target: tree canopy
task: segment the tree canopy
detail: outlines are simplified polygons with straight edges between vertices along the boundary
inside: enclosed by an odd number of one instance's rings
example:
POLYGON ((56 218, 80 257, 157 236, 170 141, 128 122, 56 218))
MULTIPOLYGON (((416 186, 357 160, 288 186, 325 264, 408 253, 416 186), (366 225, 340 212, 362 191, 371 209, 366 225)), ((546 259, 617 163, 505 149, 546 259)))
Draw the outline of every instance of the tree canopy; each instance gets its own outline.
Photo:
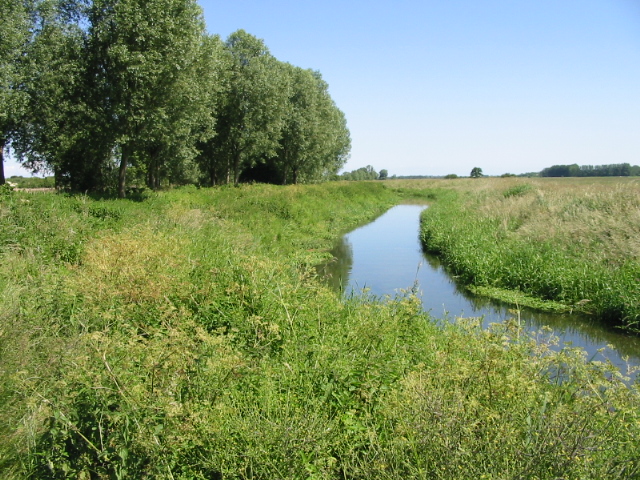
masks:
POLYGON ((240 29, 225 40, 206 33, 202 12, 196 0, 33 0, 29 2, 10 0, 0 6, 3 19, 0 49, 0 95, 1 152, 11 144, 21 164, 34 171, 53 171, 57 186, 82 191, 110 190, 124 197, 128 186, 160 187, 163 183, 201 183, 211 185, 252 180, 279 183, 315 182, 331 178, 344 164, 350 151, 350 138, 344 115, 336 106, 320 73, 281 62, 271 55, 264 41, 240 29))
POLYGON ((30 33, 30 12, 23 0, 3 0, 0 4, 0 49, 0 184, 5 184, 4 165, 4 152, 14 137, 21 113, 24 106, 25 96, 22 87, 24 80, 24 73, 23 60, 30 33))
POLYGON ((342 179, 351 181, 372 180, 376 180, 380 177, 372 165, 368 165, 368 166, 357 169, 350 172, 344 172, 341 176, 342 179))
POLYGON ((568 165, 556 165, 543 169, 540 173, 540 177, 571 177, 614 176, 628 176, 632 175, 633 167, 627 163, 620 164, 598 165, 600 166, 586 165, 580 166, 576 164, 568 165))
POLYGON ((483 172, 481 168, 479 167, 475 167, 471 170, 470 175, 473 178, 479 178, 483 176, 483 172))

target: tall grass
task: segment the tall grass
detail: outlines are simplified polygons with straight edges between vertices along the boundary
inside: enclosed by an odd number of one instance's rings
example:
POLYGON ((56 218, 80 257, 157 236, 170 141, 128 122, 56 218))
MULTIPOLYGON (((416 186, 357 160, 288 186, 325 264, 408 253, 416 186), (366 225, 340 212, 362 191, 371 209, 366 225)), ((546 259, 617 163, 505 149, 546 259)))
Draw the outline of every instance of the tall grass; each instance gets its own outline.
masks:
POLYGON ((639 473, 637 450, 640 433, 638 392, 608 365, 587 363, 580 351, 550 349, 547 336, 530 340, 511 323, 482 332, 473 319, 460 325, 439 326, 421 311, 419 301, 408 293, 387 304, 364 298, 341 299, 316 280, 313 267, 337 234, 379 213, 398 199, 391 190, 373 182, 300 187, 257 186, 208 190, 185 189, 150 195, 140 202, 12 193, 1 198, 0 217, 3 250, 0 273, 0 470, 3 478, 163 478, 170 479, 285 478, 336 479, 390 478, 635 478, 639 473))
POLYGON ((574 179, 565 181, 546 179, 482 179, 459 184, 456 190, 447 189, 423 216, 422 238, 426 248, 443 256, 454 272, 463 282, 485 291, 499 289, 516 290, 530 296, 561 303, 569 309, 579 309, 593 314, 607 323, 638 331, 640 317, 640 185, 634 180, 574 179))

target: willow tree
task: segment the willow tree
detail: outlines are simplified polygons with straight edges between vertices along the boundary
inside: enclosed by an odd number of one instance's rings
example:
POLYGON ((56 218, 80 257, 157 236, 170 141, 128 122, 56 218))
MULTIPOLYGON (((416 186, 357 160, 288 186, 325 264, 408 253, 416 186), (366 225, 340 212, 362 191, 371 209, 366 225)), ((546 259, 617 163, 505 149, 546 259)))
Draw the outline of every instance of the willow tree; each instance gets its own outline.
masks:
POLYGON ((85 2, 61 0, 34 0, 23 3, 28 4, 30 29, 28 41, 18 63, 21 70, 21 111, 13 132, 12 145, 19 161, 28 169, 35 171, 50 170, 55 173, 58 184, 71 182, 80 190, 91 190, 101 183, 101 168, 97 153, 100 143, 100 132, 95 129, 87 108, 88 93, 85 80, 85 57, 84 53, 86 17, 85 2))
POLYGON ((233 178, 233 182, 237 184, 243 169, 249 168, 262 159, 275 155, 282 128, 288 88, 287 78, 282 69, 282 65, 269 52, 263 41, 240 29, 228 37, 225 46, 228 64, 227 77, 227 90, 221 95, 217 113, 216 134, 210 147, 216 154, 216 160, 233 178))
POLYGON ((18 125, 20 116, 25 103, 25 98, 22 86, 24 79, 24 66, 22 60, 28 43, 31 25, 29 11, 23 0, 1 0, 0 5, 0 64, 0 185, 5 183, 4 166, 4 153, 9 144, 18 125))
MULTIPOLYGON (((109 136, 113 151, 118 159, 118 195, 124 198, 127 168, 135 162, 153 162, 168 158, 185 139, 185 131, 190 131, 189 119, 195 108, 199 115, 200 102, 193 102, 189 93, 197 91, 197 79, 194 74, 194 67, 197 63, 199 46, 204 33, 204 23, 201 9, 195 0, 94 0, 89 12, 88 55, 90 59, 90 77, 95 85, 92 91, 94 102, 93 107, 100 117, 102 130, 109 136)), ((150 164, 153 171, 158 172, 157 164, 150 164)))
POLYGON ((206 35, 203 40, 199 65, 197 74, 203 95, 202 99, 203 105, 210 114, 210 121, 201 122, 196 133, 196 142, 197 154, 195 160, 199 168, 201 175, 210 186, 216 186, 223 179, 228 182, 229 165, 224 150, 225 142, 220 138, 215 138, 219 134, 217 126, 217 119, 220 111, 224 110, 230 88, 232 58, 219 36, 206 35))
POLYGON ((310 165, 311 169, 302 170, 309 180, 326 179, 338 173, 349 158, 351 147, 351 139, 345 115, 335 104, 328 91, 328 85, 322 78, 319 72, 314 72, 318 97, 318 127, 315 139, 314 149, 315 153, 314 160, 310 165))
POLYGON ((316 86, 316 79, 312 72, 286 63, 283 67, 289 77, 291 86, 287 100, 284 121, 275 162, 282 176, 282 183, 297 183, 301 172, 305 170, 311 170, 318 159, 316 150, 320 143, 318 137, 321 120, 319 116, 320 100, 316 86))
POLYGON ((318 72, 283 63, 280 68, 286 76, 289 89, 283 90, 288 93, 282 113, 282 126, 275 157, 267 159, 265 172, 277 171, 281 184, 294 183, 320 180, 336 173, 345 162, 350 148, 350 139, 344 116, 332 100, 328 92, 328 87, 318 72))

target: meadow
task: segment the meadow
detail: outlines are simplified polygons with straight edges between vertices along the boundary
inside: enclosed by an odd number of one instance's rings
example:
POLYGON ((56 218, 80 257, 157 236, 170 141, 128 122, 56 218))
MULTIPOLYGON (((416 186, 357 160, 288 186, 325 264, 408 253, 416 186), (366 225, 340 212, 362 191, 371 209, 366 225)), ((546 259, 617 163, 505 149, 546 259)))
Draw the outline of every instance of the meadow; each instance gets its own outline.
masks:
POLYGON ((428 188, 437 199, 423 215, 421 237, 426 249, 442 257, 454 275, 476 292, 523 305, 557 311, 580 311, 591 315, 608 325, 636 332, 640 329, 640 182, 632 177, 608 178, 526 178, 490 178, 416 182, 403 185, 421 189, 428 188))
POLYGON ((499 188, 485 183, 417 184, 358 182, 282 187, 258 185, 209 189, 184 188, 155 193, 143 192, 122 200, 0 190, 0 471, 2 478, 75 479, 273 479, 632 478, 640 476, 640 395, 625 375, 606 364, 586 361, 583 351, 561 347, 545 330, 530 336, 519 330, 515 320, 482 331, 477 318, 444 325, 428 317, 410 291, 388 302, 367 298, 340 298, 316 278, 314 266, 325 259, 336 236, 376 216, 406 195, 434 200, 431 209, 485 196, 496 203, 537 198, 537 188, 509 184, 499 188), (503 193, 513 188, 527 190, 514 196, 503 193))

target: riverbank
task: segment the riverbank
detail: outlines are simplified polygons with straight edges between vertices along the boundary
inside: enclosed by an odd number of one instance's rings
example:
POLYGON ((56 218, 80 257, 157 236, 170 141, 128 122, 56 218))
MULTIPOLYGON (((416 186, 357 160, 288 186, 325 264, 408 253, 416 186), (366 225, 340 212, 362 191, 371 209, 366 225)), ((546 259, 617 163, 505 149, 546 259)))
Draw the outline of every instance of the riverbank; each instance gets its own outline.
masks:
POLYGON ((637 332, 640 318, 640 182, 628 178, 578 179, 492 179, 467 179, 445 184, 422 184, 420 188, 437 188, 437 199, 423 216, 421 234, 424 247, 444 259, 454 275, 476 292, 516 304, 554 311, 578 311, 589 314, 609 325, 637 332))
POLYGON ((626 385, 620 373, 606 365, 586 362, 581 351, 549 348, 554 341, 541 331, 533 340, 510 323, 482 331, 472 319, 457 325, 439 325, 422 312, 417 299, 409 295, 384 304, 357 298, 343 300, 318 281, 313 269, 339 235, 397 203, 398 193, 380 182, 283 187, 255 186, 213 189, 182 189, 119 201, 4 191, 0 201, 0 468, 4 478, 396 478, 632 478, 639 473, 640 398, 635 388, 626 385))

